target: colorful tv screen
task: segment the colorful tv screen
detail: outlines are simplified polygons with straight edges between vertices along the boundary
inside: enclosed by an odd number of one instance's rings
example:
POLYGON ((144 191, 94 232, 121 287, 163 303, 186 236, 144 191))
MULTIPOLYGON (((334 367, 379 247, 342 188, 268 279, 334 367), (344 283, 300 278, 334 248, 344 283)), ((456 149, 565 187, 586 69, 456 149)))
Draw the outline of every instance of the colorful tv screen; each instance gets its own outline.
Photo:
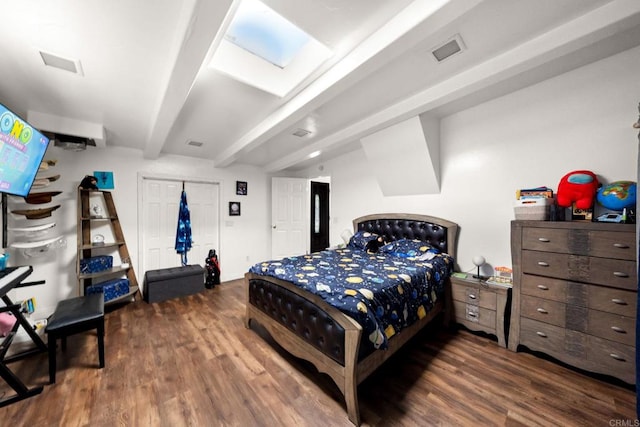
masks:
POLYGON ((24 120, 0 103, 0 192, 26 197, 30 190, 48 146, 50 140, 24 120))

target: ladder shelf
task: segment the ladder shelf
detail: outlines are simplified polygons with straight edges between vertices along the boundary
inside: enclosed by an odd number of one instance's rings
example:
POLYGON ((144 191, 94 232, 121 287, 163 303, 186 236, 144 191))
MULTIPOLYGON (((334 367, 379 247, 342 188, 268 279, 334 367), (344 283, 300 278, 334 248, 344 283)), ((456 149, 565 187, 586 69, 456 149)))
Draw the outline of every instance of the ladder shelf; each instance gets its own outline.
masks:
POLYGON ((79 294, 84 295, 87 287, 118 277, 127 278, 129 282, 129 292, 105 301, 105 305, 134 300, 139 288, 138 284, 112 195, 111 191, 78 189, 77 262, 76 268, 79 294), (102 271, 89 273, 81 271, 81 260, 100 255, 109 255, 113 257, 114 265, 117 260, 116 253, 119 257, 120 264, 102 271), (105 213, 94 214, 95 210, 105 209, 105 213), (98 234, 104 232, 107 236, 98 234))

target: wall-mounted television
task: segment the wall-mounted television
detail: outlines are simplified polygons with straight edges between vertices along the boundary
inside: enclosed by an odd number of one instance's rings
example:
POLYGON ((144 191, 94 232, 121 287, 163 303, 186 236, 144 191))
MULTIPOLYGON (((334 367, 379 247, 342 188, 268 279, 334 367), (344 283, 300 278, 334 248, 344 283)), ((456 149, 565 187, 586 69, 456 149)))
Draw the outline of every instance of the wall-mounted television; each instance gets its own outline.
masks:
POLYGON ((49 144, 49 139, 24 120, 0 103, 0 192, 24 197, 28 194, 49 144))

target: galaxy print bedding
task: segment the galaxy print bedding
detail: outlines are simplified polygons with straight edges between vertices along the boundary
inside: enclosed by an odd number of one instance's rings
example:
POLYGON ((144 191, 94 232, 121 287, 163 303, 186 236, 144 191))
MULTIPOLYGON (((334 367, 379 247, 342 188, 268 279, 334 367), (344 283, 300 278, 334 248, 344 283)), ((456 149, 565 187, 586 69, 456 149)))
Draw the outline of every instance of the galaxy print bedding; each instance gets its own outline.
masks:
POLYGON ((249 272, 269 276, 288 281, 305 290, 320 296, 328 303, 354 319, 363 327, 363 333, 375 349, 387 348, 388 340, 418 319, 425 317, 439 298, 444 298, 444 283, 453 270, 454 259, 447 254, 441 253, 424 242, 403 239, 384 245, 375 253, 367 250, 366 245, 370 240, 359 231, 346 248, 326 251, 260 263, 252 266, 249 272))

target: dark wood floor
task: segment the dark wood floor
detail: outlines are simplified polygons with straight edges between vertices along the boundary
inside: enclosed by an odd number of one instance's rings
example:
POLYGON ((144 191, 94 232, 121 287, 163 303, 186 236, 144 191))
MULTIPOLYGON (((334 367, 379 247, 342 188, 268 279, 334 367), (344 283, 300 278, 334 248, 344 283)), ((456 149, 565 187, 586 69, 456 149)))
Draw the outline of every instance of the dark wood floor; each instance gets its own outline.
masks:
MULTIPOLYGON (((39 395, 0 409, 0 425, 13 426, 278 426, 349 426, 346 410, 338 389, 326 376, 317 373, 311 365, 294 358, 275 346, 260 327, 246 329, 243 324, 244 290, 241 281, 232 281, 194 296, 153 304, 136 301, 106 314, 106 368, 97 370, 96 336, 89 333, 69 337, 66 355, 59 356, 57 384, 48 386, 47 359, 44 353, 9 365, 29 386, 44 385, 44 391, 39 395)), ((417 336, 403 349, 359 386, 359 396, 363 425, 390 426, 490 426, 594 426, 635 425, 635 393, 631 388, 590 377, 524 352, 514 353, 499 347, 495 341, 464 331, 445 331, 440 328, 429 328, 417 336)), ((0 395, 10 393, 5 384, 0 384, 0 395)))

